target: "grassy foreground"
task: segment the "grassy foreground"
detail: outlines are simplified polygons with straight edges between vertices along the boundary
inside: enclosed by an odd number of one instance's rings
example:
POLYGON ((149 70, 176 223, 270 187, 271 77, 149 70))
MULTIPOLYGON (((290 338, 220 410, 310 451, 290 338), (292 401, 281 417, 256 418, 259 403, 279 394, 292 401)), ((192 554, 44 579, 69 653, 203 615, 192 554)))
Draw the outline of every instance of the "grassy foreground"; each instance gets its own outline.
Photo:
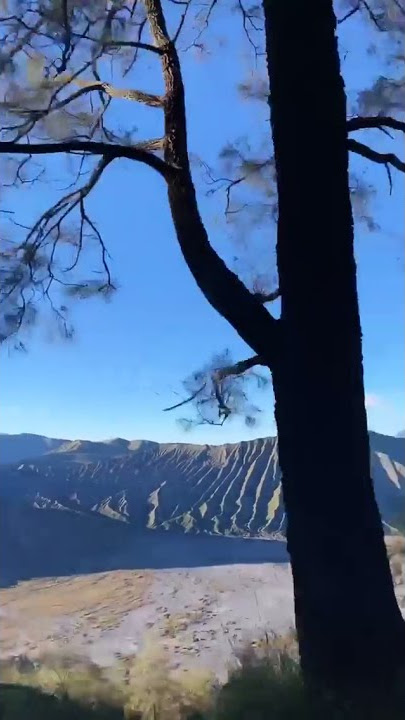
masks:
POLYGON ((316 703, 308 698, 297 660, 297 647, 294 634, 283 637, 266 637, 263 642, 244 650, 236 659, 235 667, 230 670, 227 683, 221 686, 208 671, 172 671, 168 659, 157 647, 149 646, 137 658, 124 658, 113 668, 104 669, 80 657, 44 656, 34 663, 24 657, 0 663, 0 720, 141 720, 404 720, 405 714, 388 707, 378 709, 374 707, 365 711, 347 707, 339 707, 330 699, 318 699, 316 703))

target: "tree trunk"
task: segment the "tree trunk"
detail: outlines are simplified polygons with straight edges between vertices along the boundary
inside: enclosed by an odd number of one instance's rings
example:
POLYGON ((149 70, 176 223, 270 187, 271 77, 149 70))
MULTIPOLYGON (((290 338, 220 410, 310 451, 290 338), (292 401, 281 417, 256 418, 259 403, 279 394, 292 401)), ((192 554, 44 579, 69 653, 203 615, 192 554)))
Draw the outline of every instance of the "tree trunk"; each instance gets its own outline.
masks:
POLYGON ((284 497, 288 520, 287 538, 294 579, 296 622, 303 670, 310 679, 334 689, 366 689, 391 682, 405 665, 405 626, 396 601, 385 548, 382 525, 370 476, 369 445, 365 407, 360 326, 353 245, 353 225, 349 190, 345 92, 339 62, 332 0, 264 0, 266 24, 271 116, 278 184, 279 212, 277 251, 282 306, 281 323, 282 361, 273 373, 284 497))

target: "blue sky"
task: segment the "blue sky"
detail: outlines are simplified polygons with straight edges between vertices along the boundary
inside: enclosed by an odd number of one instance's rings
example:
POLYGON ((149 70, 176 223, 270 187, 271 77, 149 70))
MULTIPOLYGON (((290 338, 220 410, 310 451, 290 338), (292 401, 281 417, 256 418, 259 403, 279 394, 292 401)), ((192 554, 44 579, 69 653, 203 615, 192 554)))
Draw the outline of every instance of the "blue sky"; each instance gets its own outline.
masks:
MULTIPOLYGON (((41 325, 30 336, 28 353, 18 353, 2 348, 3 383, 1 401, 0 432, 31 432, 57 437, 98 439, 118 436, 166 441, 205 442, 231 442, 275 433, 272 392, 268 388, 254 398, 263 410, 258 426, 249 430, 239 418, 221 428, 202 426, 186 434, 176 422, 176 413, 162 413, 163 408, 178 401, 182 379, 224 348, 230 348, 236 361, 250 352, 224 320, 212 310, 192 280, 178 248, 161 179, 149 169, 121 160, 109 168, 88 204, 112 256, 111 266, 121 288, 110 303, 78 301, 71 311, 77 334, 72 342, 62 342, 49 326, 41 325)), ((392 435, 405 427, 404 380, 404 335, 403 178, 394 172, 394 192, 389 196, 386 172, 383 167, 371 167, 359 159, 356 168, 367 173, 367 180, 378 190, 370 205, 381 230, 370 234, 362 224, 356 227, 356 250, 364 345, 365 377, 370 428, 392 435)), ((237 83, 246 78, 253 60, 235 25, 228 25, 226 43, 224 19, 219 18, 216 53, 201 60, 191 53, 182 55, 186 88, 191 151, 214 166, 218 152, 228 140, 247 134, 255 141, 269 131, 266 108, 257 103, 243 103, 236 90, 237 83)), ((214 247, 229 261, 236 253, 248 265, 274 275, 274 226, 263 230, 252 254, 239 239, 233 246, 223 216, 223 196, 206 197, 207 187, 197 181, 201 211, 214 247)), ((343 68, 350 100, 354 100, 359 89, 370 84, 378 66, 375 58, 365 59, 366 38, 363 27, 353 20, 343 30, 340 37, 345 54, 343 68)), ((116 100, 120 120, 143 128, 144 136, 153 135, 160 124, 155 110, 143 109, 116 100)), ((49 203, 53 189, 39 184, 35 189, 19 190, 19 212, 25 220, 36 217, 49 203)), ((371 132, 367 139, 378 149, 386 147, 389 140, 371 132)), ((66 160, 52 160, 52 174, 56 175, 66 168, 66 160)), ((141 89, 151 89, 145 73, 141 89)))

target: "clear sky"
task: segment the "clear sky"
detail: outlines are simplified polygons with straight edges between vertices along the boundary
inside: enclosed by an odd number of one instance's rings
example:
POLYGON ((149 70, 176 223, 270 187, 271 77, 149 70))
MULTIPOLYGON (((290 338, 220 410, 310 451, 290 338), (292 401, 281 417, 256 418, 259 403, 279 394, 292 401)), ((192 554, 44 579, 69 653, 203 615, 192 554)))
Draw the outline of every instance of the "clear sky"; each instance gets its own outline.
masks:
MULTIPOLYGON (((27 354, 1 350, 2 378, 0 432, 29 432, 67 438, 105 439, 118 436, 162 441, 229 442, 275 433, 272 393, 267 389, 256 399, 263 411, 259 425, 250 430, 238 418, 221 428, 202 426, 187 434, 176 424, 176 413, 162 413, 163 408, 178 401, 183 379, 222 349, 229 347, 235 360, 248 356, 249 350, 222 318, 213 311, 196 286, 182 258, 176 240, 161 179, 149 169, 123 160, 110 167, 91 197, 89 206, 112 256, 111 266, 121 288, 110 303, 79 301, 72 310, 77 334, 72 342, 62 342, 51 329, 40 325, 31 336, 27 354)), ((384 167, 369 167, 366 161, 358 160, 356 166, 378 190, 372 202, 373 215, 382 229, 370 234, 363 225, 356 226, 356 249, 364 345, 365 377, 370 428, 391 435, 405 428, 404 377, 404 323, 403 178, 393 170, 394 190, 390 197, 384 167)), ((201 61, 192 53, 182 55, 186 88, 191 151, 214 166, 217 154, 226 141, 245 135, 257 142, 269 129, 266 107, 241 100, 235 87, 246 77, 253 61, 234 21, 227 25, 219 15, 216 52, 201 61)), ((223 196, 206 197, 207 187, 198 181, 199 202, 213 245, 228 260, 236 254, 261 272, 274 273, 274 226, 263 231, 253 256, 240 241, 232 248, 229 239, 230 232, 223 219, 223 196)), ((351 102, 359 89, 370 84, 378 66, 376 59, 366 57, 364 28, 354 19, 344 25, 341 35, 344 74, 351 102)), ((40 183, 35 189, 20 190, 18 211, 24 220, 36 217, 49 203, 54 189, 40 183)), ((155 135, 159 110, 144 109, 116 100, 121 123, 137 123, 145 137, 155 135)), ((378 150, 386 147, 390 140, 370 131, 369 140, 378 150)), ((53 161, 53 170, 66 169, 66 160, 53 161)), ((147 73, 142 77, 142 89, 149 89, 147 73)))

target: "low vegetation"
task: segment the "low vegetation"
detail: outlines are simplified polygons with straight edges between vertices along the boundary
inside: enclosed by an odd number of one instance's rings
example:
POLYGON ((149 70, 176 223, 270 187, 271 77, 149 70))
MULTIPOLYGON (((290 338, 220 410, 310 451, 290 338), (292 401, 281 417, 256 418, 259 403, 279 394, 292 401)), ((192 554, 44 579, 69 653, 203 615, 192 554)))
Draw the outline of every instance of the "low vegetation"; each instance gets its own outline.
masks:
POLYGON ((221 686, 209 672, 193 670, 171 670, 168 658, 156 645, 150 644, 135 658, 121 658, 113 668, 102 668, 80 657, 67 658, 60 655, 44 655, 35 662, 25 657, 2 661, 0 666, 1 680, 0 720, 19 720, 28 716, 32 720, 178 720, 327 720, 402 720, 404 716, 398 709, 369 707, 366 712, 354 707, 338 707, 331 698, 309 698, 298 664, 297 644, 294 633, 281 637, 266 635, 261 642, 252 643, 235 656, 235 666, 229 672, 228 682, 221 686))
MULTIPOLYGON (((173 668, 172 658, 151 632, 142 651, 134 657, 118 654, 114 667, 104 668, 79 655, 68 655, 58 652, 42 654, 34 660, 22 655, 0 661, 0 720, 72 720, 218 720, 404 720, 405 713, 393 707, 378 708, 373 705, 364 711, 351 707, 339 707, 329 698, 309 699, 298 664, 298 648, 295 633, 291 631, 281 636, 267 633, 238 650, 236 646, 227 682, 221 685, 208 670, 173 668)), ((86 610, 89 605, 94 607, 99 625, 105 619, 101 609, 110 606, 112 588, 107 576, 91 580, 89 597, 77 593, 78 588, 84 592, 87 588, 82 578, 76 579, 75 594, 66 580, 61 586, 61 596, 70 609, 86 610)), ((395 585, 404 581, 405 536, 393 535, 385 538, 395 585)), ((176 638, 180 632, 201 620, 201 611, 185 611, 181 614, 169 614, 165 617, 164 634, 165 638, 176 638)), ((115 582, 115 592, 119 591, 127 603, 133 602, 144 587, 143 576, 134 578, 122 572, 121 583, 115 582)), ((51 605, 46 594, 52 589, 50 584, 43 589, 38 585, 36 612, 51 605)), ((403 702, 405 708, 405 681, 403 702)))

